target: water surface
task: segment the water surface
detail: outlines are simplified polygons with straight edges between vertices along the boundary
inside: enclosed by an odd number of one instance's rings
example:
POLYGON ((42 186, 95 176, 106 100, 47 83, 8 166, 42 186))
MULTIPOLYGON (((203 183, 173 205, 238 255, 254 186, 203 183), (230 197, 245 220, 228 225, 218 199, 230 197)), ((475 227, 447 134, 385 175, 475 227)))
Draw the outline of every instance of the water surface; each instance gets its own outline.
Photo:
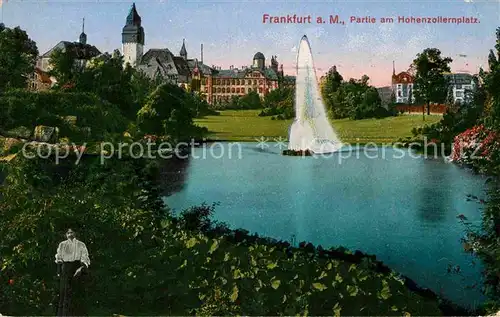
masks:
POLYGON ((297 241, 306 241, 325 247, 340 246, 372 254, 389 266, 414 280, 420 285, 431 289, 460 304, 474 306, 484 300, 477 288, 467 289, 480 280, 480 264, 472 264, 473 257, 464 252, 460 239, 465 233, 456 215, 463 214, 473 223, 480 224, 480 204, 466 200, 467 193, 484 198, 484 178, 439 159, 411 158, 408 153, 402 158, 402 150, 387 148, 338 153, 327 157, 282 157, 280 148, 273 144, 260 150, 255 143, 242 143, 231 147, 231 154, 228 143, 223 147, 195 149, 189 163, 174 173, 183 177, 177 177, 176 192, 165 198, 166 204, 178 211, 197 204, 219 202, 214 219, 225 222, 232 228, 243 228, 257 234, 289 241, 294 234, 297 241), (460 265, 460 274, 447 273, 448 265, 460 265))

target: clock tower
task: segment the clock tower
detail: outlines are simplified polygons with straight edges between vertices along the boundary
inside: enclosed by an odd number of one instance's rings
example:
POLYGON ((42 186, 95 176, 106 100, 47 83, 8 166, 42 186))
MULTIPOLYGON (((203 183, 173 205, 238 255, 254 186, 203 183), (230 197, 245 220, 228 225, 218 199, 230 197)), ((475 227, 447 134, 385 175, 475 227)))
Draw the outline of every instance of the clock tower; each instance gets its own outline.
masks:
POLYGON ((124 59, 124 66, 128 63, 133 67, 137 66, 141 59, 143 54, 143 51, 145 36, 143 27, 141 25, 141 18, 137 12, 136 7, 134 2, 131 8, 127 17, 125 25, 122 30, 122 47, 124 59))

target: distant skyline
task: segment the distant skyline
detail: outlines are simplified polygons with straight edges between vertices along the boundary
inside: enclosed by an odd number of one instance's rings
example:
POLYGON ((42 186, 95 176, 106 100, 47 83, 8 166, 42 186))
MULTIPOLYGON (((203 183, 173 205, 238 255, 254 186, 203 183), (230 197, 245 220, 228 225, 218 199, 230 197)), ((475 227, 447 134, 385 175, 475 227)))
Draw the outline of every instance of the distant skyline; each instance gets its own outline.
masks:
MULTIPOLYGON (((200 58, 200 44, 204 45, 204 63, 224 68, 250 66, 254 54, 259 51, 266 56, 266 66, 270 63, 271 56, 276 55, 286 74, 294 75, 297 45, 304 34, 309 37, 318 77, 334 65, 345 79, 360 78, 364 74, 369 75, 371 84, 378 87, 390 85, 393 60, 398 72, 406 70, 419 52, 428 47, 435 47, 455 61, 451 65, 453 72, 465 71, 476 73, 481 65, 486 68, 488 52, 495 46, 495 30, 500 24, 500 0, 482 1, 465 0, 409 1, 274 1, 220 0, 216 1, 200 0, 139 0, 135 2, 145 30, 145 52, 152 48, 168 48, 177 56, 184 38, 189 58, 200 58), (349 23, 350 16, 391 17, 405 16, 426 17, 476 17, 481 21, 476 24, 355 24, 349 23), (313 17, 313 24, 263 24, 263 14, 274 16, 296 15, 313 17), (315 23, 315 17, 320 16, 338 15, 346 21, 345 25, 315 23)), ((40 0, 9 0, 0 8, 4 23, 10 27, 21 26, 37 44, 41 55, 62 40, 77 41, 81 31, 82 19, 85 18, 85 32, 88 37, 88 43, 94 45, 102 52, 111 52, 115 49, 121 49, 121 32, 132 2, 115 0, 110 1, 40 0)))

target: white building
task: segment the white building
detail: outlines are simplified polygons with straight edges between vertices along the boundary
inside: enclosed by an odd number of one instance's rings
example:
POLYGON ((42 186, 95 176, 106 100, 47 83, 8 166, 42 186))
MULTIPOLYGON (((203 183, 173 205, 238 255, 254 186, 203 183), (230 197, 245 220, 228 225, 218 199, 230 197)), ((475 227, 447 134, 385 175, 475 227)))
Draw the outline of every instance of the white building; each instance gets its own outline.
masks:
POLYGON ((467 100, 467 98, 470 98, 472 92, 476 87, 477 85, 475 77, 473 75, 466 73, 449 73, 444 75, 448 79, 450 86, 450 91, 453 95, 453 99, 455 103, 461 103, 467 100))

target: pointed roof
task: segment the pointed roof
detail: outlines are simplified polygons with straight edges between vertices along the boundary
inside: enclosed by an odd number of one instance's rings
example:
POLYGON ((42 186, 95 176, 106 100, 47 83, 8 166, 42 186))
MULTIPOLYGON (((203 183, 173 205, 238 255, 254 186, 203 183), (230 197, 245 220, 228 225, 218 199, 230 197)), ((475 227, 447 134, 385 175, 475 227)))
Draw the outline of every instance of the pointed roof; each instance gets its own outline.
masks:
POLYGON ((133 3, 126 20, 126 25, 132 25, 141 26, 141 18, 138 13, 136 9, 135 3, 133 3))
POLYGON ((82 31, 79 38, 80 43, 85 44, 86 44, 87 40, 87 36, 84 31, 85 23, 85 18, 83 18, 82 29, 82 31))
POLYGON ((187 56, 187 51, 185 45, 185 39, 183 39, 183 43, 180 51, 180 56, 187 56))

